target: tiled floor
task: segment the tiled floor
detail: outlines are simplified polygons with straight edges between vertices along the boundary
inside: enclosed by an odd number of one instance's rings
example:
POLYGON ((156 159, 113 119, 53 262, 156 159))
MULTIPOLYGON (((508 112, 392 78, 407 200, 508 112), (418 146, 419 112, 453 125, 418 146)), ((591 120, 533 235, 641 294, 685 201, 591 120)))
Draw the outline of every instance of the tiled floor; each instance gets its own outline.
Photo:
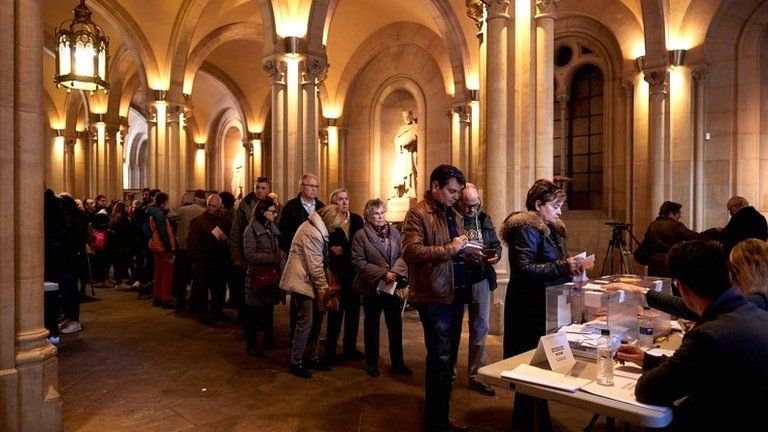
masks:
MULTIPOLYGON (((245 356, 242 332, 234 323, 203 325, 191 316, 153 307, 150 301, 136 301, 136 294, 112 289, 101 289, 96 292, 98 301, 82 304, 83 332, 62 336, 59 347, 60 365, 59 378, 64 401, 64 423, 66 431, 367 431, 419 431, 423 402, 424 356, 421 327, 416 312, 406 312, 404 331, 406 361, 416 372, 411 378, 389 375, 386 334, 382 333, 382 376, 370 379, 364 372, 364 362, 343 362, 330 372, 316 372, 311 380, 298 379, 288 373, 289 350, 268 351, 264 359, 245 356)), ((513 395, 511 391, 499 390, 492 399, 466 389, 466 329, 459 361, 460 376, 454 385, 451 415, 475 432, 508 431, 513 395)), ((589 422, 590 413, 553 403, 551 409, 556 431, 579 431, 589 422)), ((276 316, 279 342, 287 343, 287 307, 278 306, 276 316)), ((500 360, 501 337, 491 336, 488 341, 490 360, 500 360)), ((362 350, 362 327, 358 345, 362 350)))

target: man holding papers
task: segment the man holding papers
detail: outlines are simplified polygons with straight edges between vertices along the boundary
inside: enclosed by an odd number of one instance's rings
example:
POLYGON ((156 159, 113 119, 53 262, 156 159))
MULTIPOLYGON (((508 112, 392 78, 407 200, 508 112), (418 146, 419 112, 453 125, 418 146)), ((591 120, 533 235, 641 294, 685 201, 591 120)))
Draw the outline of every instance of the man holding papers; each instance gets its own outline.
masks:
POLYGON ((721 247, 714 243, 695 240, 679 244, 670 250, 668 261, 671 275, 687 307, 701 316, 694 328, 687 333, 677 351, 670 357, 655 357, 642 351, 636 345, 622 345, 617 355, 618 360, 631 361, 642 366, 644 371, 634 391, 638 401, 655 405, 670 405, 685 397, 674 409, 672 428, 678 430, 763 430, 764 409, 768 406, 768 313, 759 309, 730 286, 726 261, 721 247))

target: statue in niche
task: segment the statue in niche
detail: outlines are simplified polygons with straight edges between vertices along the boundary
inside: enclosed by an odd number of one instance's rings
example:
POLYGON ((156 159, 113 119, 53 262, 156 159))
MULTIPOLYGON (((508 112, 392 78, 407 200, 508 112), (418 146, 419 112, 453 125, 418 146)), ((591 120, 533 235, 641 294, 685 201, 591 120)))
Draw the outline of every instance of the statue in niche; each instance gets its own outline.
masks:
POLYGON ((234 160, 233 166, 233 173, 231 183, 231 190, 233 194, 237 198, 242 198, 243 187, 244 173, 244 161, 239 157, 234 160))
POLYGON ((402 123, 394 139, 395 149, 395 158, 393 170, 393 186, 395 190, 393 197, 416 197, 417 159, 417 143, 418 139, 417 128, 417 120, 413 116, 413 111, 402 111, 402 123))

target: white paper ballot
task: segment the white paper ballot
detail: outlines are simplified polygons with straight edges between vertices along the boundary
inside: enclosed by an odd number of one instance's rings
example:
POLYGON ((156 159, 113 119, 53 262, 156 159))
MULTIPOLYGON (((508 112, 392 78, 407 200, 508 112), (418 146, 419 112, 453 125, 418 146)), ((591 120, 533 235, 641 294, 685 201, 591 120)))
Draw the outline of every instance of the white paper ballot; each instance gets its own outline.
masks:
POLYGON ((220 226, 216 226, 211 232, 214 237, 219 241, 223 241, 227 239, 227 235, 218 227, 220 226))
POLYGON ((388 283, 384 280, 381 280, 378 285, 377 287, 377 291, 391 295, 394 294, 395 290, 397 286, 397 282, 395 281, 388 283))
POLYGON ((571 392, 574 392, 583 386, 588 384, 592 380, 568 376, 564 374, 543 369, 533 366, 525 364, 520 364, 515 369, 501 372, 501 377, 506 378, 559 389, 571 392))
POLYGON ((635 388, 638 380, 614 374, 614 385, 610 386, 602 385, 592 382, 581 387, 581 390, 600 396, 637 406, 659 411, 663 412, 672 408, 645 404, 637 401, 634 394, 635 388))
POLYGON ((573 366, 576 362, 571 351, 566 334, 561 332, 551 334, 540 337, 536 350, 531 361, 532 364, 539 363, 546 360, 551 370, 560 373, 567 373, 573 366))

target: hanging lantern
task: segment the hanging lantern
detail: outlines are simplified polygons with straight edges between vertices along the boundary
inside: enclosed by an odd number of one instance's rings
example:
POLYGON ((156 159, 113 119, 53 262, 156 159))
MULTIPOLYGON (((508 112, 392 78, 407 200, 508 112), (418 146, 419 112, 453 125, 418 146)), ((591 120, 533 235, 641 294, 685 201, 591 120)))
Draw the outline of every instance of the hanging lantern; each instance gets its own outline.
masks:
POLYGON ((91 12, 85 4, 85 0, 80 0, 80 4, 73 9, 74 19, 63 22, 55 31, 56 59, 56 74, 54 78, 57 87, 62 86, 66 87, 69 93, 73 89, 79 89, 94 92, 101 89, 108 92, 107 71, 109 38, 105 35, 100 27, 91 21, 91 12))

